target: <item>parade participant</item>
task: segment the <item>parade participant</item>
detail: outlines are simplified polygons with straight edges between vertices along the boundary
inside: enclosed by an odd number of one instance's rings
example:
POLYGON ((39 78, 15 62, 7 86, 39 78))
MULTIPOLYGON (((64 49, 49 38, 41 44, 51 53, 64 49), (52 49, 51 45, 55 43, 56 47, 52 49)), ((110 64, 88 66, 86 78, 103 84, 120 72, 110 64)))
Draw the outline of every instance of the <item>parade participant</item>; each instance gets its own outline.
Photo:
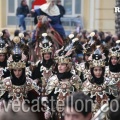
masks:
POLYGON ((50 77, 47 83, 46 90, 46 94, 48 97, 49 105, 50 109, 47 109, 46 113, 45 111, 45 117, 47 120, 50 116, 50 113, 51 111, 52 119, 57 120, 63 120, 63 108, 62 108, 65 98, 76 91, 79 91, 81 87, 81 81, 78 75, 72 74, 71 72, 72 64, 72 60, 70 56, 73 50, 69 49, 66 54, 65 49, 65 48, 63 49, 59 49, 61 50, 56 51, 56 57, 57 69, 57 73, 50 77), (50 103, 50 100, 53 99, 53 104, 50 103))
POLYGON ((7 58, 8 56, 7 51, 7 47, 5 46, 5 42, 6 41, 2 40, 1 35, 2 37, 2 33, 0 33, 0 79, 2 80, 4 78, 9 76, 10 74, 10 73, 7 67, 7 58))
POLYGON ((10 54, 10 52, 12 45, 10 38, 10 34, 8 30, 9 29, 5 29, 3 30, 2 31, 2 36, 1 37, 2 39, 5 43, 7 49, 8 57, 10 54))
MULTIPOLYGON (((111 85, 112 85, 111 87, 111 91, 113 92, 111 92, 113 96, 118 97, 120 93, 120 84, 119 86, 120 82, 120 63, 119 62, 120 56, 119 52, 120 54, 120 46, 115 46, 117 47, 112 47, 109 51, 109 65, 107 66, 106 67, 105 75, 108 77, 109 77, 111 85)), ((119 40, 117 41, 116 42, 116 43, 120 43, 120 40, 119 40)))
MULTIPOLYGON (((28 45, 24 45, 22 48, 22 50, 24 54, 26 57, 26 59, 24 60, 26 64, 26 70, 25 68, 26 72, 26 76, 31 77, 32 76, 32 72, 34 67, 34 63, 29 60, 31 60, 30 57, 32 56, 30 52, 30 47, 28 45)), ((32 48, 31 47, 31 49, 32 49, 32 48)))
MULTIPOLYGON (((14 38, 17 38, 19 37, 20 41, 19 43, 16 44, 20 47, 21 50, 24 44, 22 42, 23 37, 24 39, 24 34, 22 32, 18 32, 20 33, 17 33, 17 37, 15 34, 14 38)), ((14 39, 11 41, 12 44, 10 53, 12 53, 12 49, 15 47, 16 43, 15 44, 14 39)))
POLYGON ((21 49, 23 49, 21 50, 25 52, 23 53, 27 55, 27 60, 25 61, 29 61, 34 62, 34 58, 36 57, 33 46, 35 45, 32 45, 30 35, 28 32, 23 32, 25 33, 19 33, 19 36, 21 40, 20 44, 19 44, 21 49))
POLYGON ((108 118, 108 114, 107 116, 109 109, 109 105, 110 104, 106 103, 101 106, 101 107, 95 114, 92 118, 91 120, 110 120, 108 118))
POLYGON ((66 39, 64 43, 64 46, 68 45, 67 46, 69 47, 66 47, 65 51, 68 51, 68 49, 74 46, 75 48, 74 55, 76 58, 75 57, 75 62, 78 62, 79 55, 80 57, 84 54, 82 54, 83 48, 79 38, 75 35, 75 32, 73 35, 73 33, 69 35, 66 39), (74 41, 75 39, 75 43, 74 41))
POLYGON ((66 37, 64 29, 60 22, 60 18, 61 16, 60 11, 57 5, 56 5, 54 0, 46 0, 47 3, 46 3, 42 5, 41 5, 39 9, 33 10, 31 11, 35 12, 35 16, 44 15, 48 17, 49 18, 49 22, 54 29, 60 34, 62 38, 65 38, 66 37))
POLYGON ((119 97, 115 99, 112 101, 111 101, 110 105, 108 104, 104 104, 97 112, 91 120, 118 120, 120 116, 120 95, 119 97))
MULTIPOLYGON (((14 42, 16 42, 16 44, 12 52, 14 53, 8 58, 8 68, 9 68, 11 73, 10 77, 5 78, 2 82, 3 82, 3 89, 1 90, 0 91, 2 91, 0 95, 1 103, 1 105, 3 105, 3 101, 4 101, 8 104, 13 102, 14 104, 14 100, 18 102, 23 103, 24 103, 26 99, 27 100, 29 101, 28 103, 30 106, 34 104, 35 103, 31 100, 37 100, 40 93, 39 91, 39 87, 33 82, 33 80, 27 77, 26 78, 25 71, 25 61, 24 63, 25 56, 22 52, 17 44, 17 43, 21 42, 20 41, 19 37, 15 37, 14 42)), ((4 105, 3 109, 5 107, 4 105)))
POLYGON ((78 74, 83 82, 86 80, 88 74, 89 76, 90 72, 89 65, 89 60, 88 59, 92 52, 93 51, 91 46, 90 45, 86 43, 86 44, 83 45, 83 46, 84 51, 83 49, 84 56, 83 58, 84 62, 80 63, 81 64, 76 63, 76 69, 78 74))
POLYGON ((60 47, 58 45, 62 46, 63 44, 63 39, 62 38, 56 30, 52 28, 49 22, 49 18, 48 17, 44 15, 41 15, 36 18, 38 18, 38 22, 36 26, 34 32, 33 30, 32 38, 32 42, 38 42, 39 41, 39 37, 43 36, 42 35, 42 33, 46 33, 52 38, 54 43, 55 43, 57 48, 60 47))
POLYGON ((26 57, 26 59, 24 60, 26 64, 26 74, 27 76, 31 76, 32 73, 30 68, 31 66, 31 62, 30 61, 32 57, 32 55, 30 51, 32 48, 30 49, 29 45, 28 44, 28 39, 27 41, 28 37, 26 39, 26 35, 25 37, 23 33, 19 33, 17 37, 16 35, 12 41, 12 46, 11 53, 12 55, 12 49, 16 46, 16 38, 17 40, 19 36, 20 42, 18 43, 17 44, 20 48, 26 57), (24 40, 25 39, 27 40, 24 40))
POLYGON ((46 84, 47 81, 49 77, 51 77, 53 73, 52 74, 53 70, 54 63, 53 58, 53 46, 52 39, 46 34, 48 33, 43 33, 41 39, 41 40, 39 44, 39 52, 41 56, 40 55, 40 60, 38 60, 38 62, 36 64, 37 67, 35 69, 32 74, 32 77, 39 85, 42 81, 42 85, 46 84))
POLYGON ((86 43, 82 45, 83 47, 83 55, 84 53, 83 58, 83 62, 79 63, 81 64, 76 63, 76 67, 77 73, 78 73, 80 77, 83 82, 86 80, 88 74, 89 77, 90 72, 89 65, 90 67, 89 62, 89 60, 88 59, 90 55, 91 55, 95 48, 94 49, 95 44, 95 40, 94 42, 93 38, 95 34, 93 31, 92 34, 91 32, 89 36, 90 38, 86 43))
POLYGON ((93 107, 94 105, 93 111, 94 113, 97 112, 98 109, 100 109, 102 104, 106 103, 111 99, 112 99, 111 93, 109 89, 109 81, 110 81, 109 79, 105 77, 105 58, 104 54, 102 54, 99 48, 97 48, 94 53, 95 54, 91 54, 90 58, 89 56, 90 64, 90 72, 91 74, 83 84, 82 89, 82 90, 85 94, 90 95, 90 96, 93 100, 94 104, 93 107))
POLYGON ((25 45, 27 45, 29 41, 30 37, 29 33, 25 32, 24 33, 23 32, 24 36, 21 42, 25 45))
POLYGON ((81 92, 76 92, 78 93, 75 93, 68 97, 65 102, 64 120, 91 120, 92 116, 92 103, 90 97, 86 95, 81 92))
POLYGON ((25 63, 26 61, 26 67, 29 67, 31 64, 30 60, 31 60, 32 55, 30 51, 32 48, 31 49, 28 43, 29 41, 29 34, 26 32, 22 33, 20 33, 19 36, 21 40, 20 45, 20 47, 23 52, 26 56, 25 63))

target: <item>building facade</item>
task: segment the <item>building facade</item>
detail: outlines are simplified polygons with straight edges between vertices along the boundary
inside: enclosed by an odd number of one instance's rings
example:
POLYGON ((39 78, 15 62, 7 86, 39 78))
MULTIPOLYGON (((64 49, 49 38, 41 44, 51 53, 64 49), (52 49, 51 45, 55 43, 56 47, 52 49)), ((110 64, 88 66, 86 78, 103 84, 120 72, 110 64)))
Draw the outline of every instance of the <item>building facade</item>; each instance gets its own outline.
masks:
MULTIPOLYGON (((109 31, 113 33, 115 33, 115 15, 114 10, 115 4, 115 0, 61 0, 61 1, 64 6, 66 10, 66 14, 65 17, 76 17, 80 16, 82 18, 84 26, 84 29, 86 29, 89 31, 96 29, 98 30, 105 31, 109 31)), ((16 29, 18 22, 16 15, 16 10, 21 1, 22 0, 0 0, 0 30, 6 28, 10 30, 10 32, 12 32, 16 29)), ((33 0, 27 0, 27 2, 31 9, 31 4, 33 0)))

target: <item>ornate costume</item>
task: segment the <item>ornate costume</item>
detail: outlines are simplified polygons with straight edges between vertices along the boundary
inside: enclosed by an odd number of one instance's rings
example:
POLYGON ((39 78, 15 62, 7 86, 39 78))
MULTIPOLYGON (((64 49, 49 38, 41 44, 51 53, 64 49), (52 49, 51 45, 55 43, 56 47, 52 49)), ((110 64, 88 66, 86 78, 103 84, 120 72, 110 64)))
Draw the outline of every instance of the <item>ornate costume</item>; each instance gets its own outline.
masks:
POLYGON ((93 52, 95 48, 94 49, 95 44, 95 40, 94 42, 93 38, 95 35, 95 33, 94 32, 90 33, 89 37, 90 35, 90 39, 88 40, 89 41, 83 44, 83 49, 84 57, 83 60, 85 61, 79 64, 77 62, 75 66, 76 67, 77 73, 78 73, 80 77, 83 82, 88 78, 91 73, 90 72, 89 65, 90 67, 88 57, 91 56, 89 55, 93 53, 91 52, 93 52))
POLYGON ((85 60, 85 56, 90 56, 91 52, 92 54, 92 49, 90 45, 90 44, 87 43, 83 45, 84 51, 83 49, 84 57, 84 62, 83 62, 79 64, 76 63, 75 67, 77 71, 77 72, 79 75, 82 81, 84 82, 86 79, 90 74, 89 65, 89 61, 87 60, 85 60))
POLYGON ((49 40, 49 35, 48 37, 47 33, 43 33, 42 36, 41 40, 42 40, 40 44, 39 43, 40 51, 39 51, 41 54, 41 60, 39 60, 36 64, 37 67, 35 69, 32 74, 32 78, 35 80, 36 79, 38 80, 38 84, 42 87, 42 93, 44 97, 45 94, 45 89, 47 82, 50 76, 51 77, 53 73, 53 70, 54 62, 52 58, 53 54, 53 48, 52 44, 53 45, 50 40, 52 39, 49 40), (46 53, 47 54, 49 55, 49 59, 47 61, 44 57, 46 53))
POLYGON ((119 60, 120 58, 119 49, 120 51, 119 47, 116 46, 116 47, 110 49, 109 54, 109 66, 106 66, 106 69, 105 74, 108 78, 109 76, 111 86, 110 89, 113 96, 118 97, 120 93, 120 67, 119 60), (113 65, 111 61, 113 56, 114 57, 118 60, 117 61, 116 65, 113 65))
POLYGON ((70 95, 72 93, 76 91, 79 91, 81 87, 81 81, 78 75, 74 75, 70 72, 72 65, 72 61, 70 55, 71 53, 71 49, 69 49, 70 51, 69 50, 66 54, 65 52, 64 49, 62 49, 55 52, 57 53, 55 58, 56 62, 58 65, 58 66, 62 64, 64 64, 68 67, 67 71, 66 71, 62 73, 59 72, 59 70, 57 70, 57 73, 51 77, 49 78, 46 88, 46 93, 48 97, 48 100, 50 101, 53 97, 54 103, 53 101, 53 106, 50 106, 52 104, 49 102, 49 106, 51 108, 52 118, 56 120, 62 120, 63 118, 63 108, 62 106, 64 101, 66 97, 70 95), (52 111, 52 107, 53 109, 57 112, 52 111))
POLYGON ((11 76, 4 79, 3 80, 3 85, 2 94, 0 94, 0 98, 6 100, 4 101, 8 102, 12 101, 17 100, 21 102, 22 102, 26 99, 27 99, 31 102, 33 99, 37 99, 38 95, 39 97, 40 91, 39 93, 39 88, 30 78, 26 77, 25 73, 25 69, 26 65, 24 61, 25 57, 26 56, 22 54, 22 52, 17 44, 19 41, 20 43, 20 41, 19 37, 15 37, 14 39, 16 42, 15 48, 14 48, 12 52, 14 53, 9 57, 8 61, 8 65, 7 65, 11 72, 11 76), (21 75, 18 79, 18 76, 17 78, 14 71, 18 69, 19 70, 21 70, 21 75))
POLYGON ((99 49, 100 48, 97 48, 94 53, 95 54, 91 54, 91 56, 89 58, 90 62, 90 66, 91 76, 89 76, 85 82, 83 84, 82 88, 83 88, 82 90, 85 94, 90 95, 91 99, 92 98, 94 104, 93 107, 93 112, 96 113, 98 109, 100 109, 103 104, 108 103, 111 98, 110 97, 111 93, 109 88, 109 84, 110 80, 108 78, 104 77, 105 61, 105 56, 102 54, 101 53, 99 49), (100 77, 98 78, 94 75, 93 71, 95 68, 96 67, 101 67, 102 72, 100 77))
MULTIPOLYGON (((1 61, 0 59, 0 89, 4 89, 2 87, 2 80, 7 77, 10 76, 10 73, 7 67, 7 48, 6 48, 4 40, 1 39, 1 37, 3 33, 1 31, 0 34, 0 55, 4 56, 4 60, 1 61)), ((1 91, 0 93, 1 95, 1 91)))
POLYGON ((1 37, 2 33, 0 31, 0 54, 6 55, 5 56, 5 57, 4 61, 0 62, 0 66, 1 70, 0 68, 0 73, 2 73, 1 76, 4 78, 9 76, 10 74, 7 67, 7 48, 5 43, 4 40, 1 39, 1 37), (3 71, 3 73, 1 72, 3 71), (3 69, 3 70, 2 70, 2 69, 3 69))

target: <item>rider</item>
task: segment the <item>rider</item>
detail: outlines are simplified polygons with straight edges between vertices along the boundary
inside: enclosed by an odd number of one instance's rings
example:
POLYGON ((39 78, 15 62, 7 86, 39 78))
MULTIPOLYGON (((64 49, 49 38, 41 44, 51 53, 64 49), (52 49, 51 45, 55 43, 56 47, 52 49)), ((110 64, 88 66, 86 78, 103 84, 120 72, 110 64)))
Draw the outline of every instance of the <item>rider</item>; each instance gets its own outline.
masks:
POLYGON ((49 21, 52 27, 59 33, 62 38, 65 38, 66 37, 64 29, 60 22, 60 20, 61 16, 60 11, 57 5, 55 5, 55 1, 53 0, 46 0, 47 3, 44 4, 40 6, 40 8, 35 10, 31 10, 34 12, 35 16, 44 15, 48 17, 49 19, 49 21))

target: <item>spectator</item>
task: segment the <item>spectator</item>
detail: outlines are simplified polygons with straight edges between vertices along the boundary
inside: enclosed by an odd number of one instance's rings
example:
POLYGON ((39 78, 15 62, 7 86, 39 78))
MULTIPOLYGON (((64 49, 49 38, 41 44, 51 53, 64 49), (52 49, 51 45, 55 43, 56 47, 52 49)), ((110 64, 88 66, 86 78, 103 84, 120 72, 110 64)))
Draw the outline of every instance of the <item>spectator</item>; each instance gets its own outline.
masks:
POLYGON ((37 115, 29 110, 28 106, 26 106, 26 105, 19 108, 18 107, 18 111, 16 107, 16 112, 14 107, 14 110, 11 104, 8 110, 8 112, 3 110, 1 110, 0 119, 1 120, 17 120, 15 119, 20 120, 39 120, 37 115), (26 110, 25 112, 23 111, 26 110))
POLYGON ((67 98, 69 99, 66 99, 65 108, 65 119, 63 120, 90 120, 92 117, 92 102, 90 100, 89 96, 86 95, 81 92, 77 93, 75 93, 72 95, 67 98), (81 112, 78 112, 79 111, 81 112))
POLYGON ((30 16, 29 12, 30 14, 29 8, 26 2, 26 0, 22 0, 21 3, 21 4, 17 9, 17 11, 16 15, 18 16, 19 20, 19 26, 21 29, 22 30, 26 30, 25 17, 30 16))
POLYGON ((63 17, 65 14, 65 9, 61 4, 61 0, 57 0, 57 3, 56 4, 58 7, 59 8, 61 17, 63 17))
MULTIPOLYGON (((56 4, 58 7, 59 8, 61 17, 63 17, 65 14, 65 10, 64 6, 61 5, 61 0, 57 0, 56 4)), ((62 24, 61 20, 60 19, 60 24, 62 24)))
POLYGON ((109 116, 109 120, 119 120, 120 118, 120 97, 119 97, 115 100, 117 101, 112 102, 111 106, 110 107, 109 115, 107 116, 109 116), (116 110, 117 110, 117 111, 116 112, 116 110))
POLYGON ((20 30, 15 30, 14 35, 15 36, 19 36, 20 30))

